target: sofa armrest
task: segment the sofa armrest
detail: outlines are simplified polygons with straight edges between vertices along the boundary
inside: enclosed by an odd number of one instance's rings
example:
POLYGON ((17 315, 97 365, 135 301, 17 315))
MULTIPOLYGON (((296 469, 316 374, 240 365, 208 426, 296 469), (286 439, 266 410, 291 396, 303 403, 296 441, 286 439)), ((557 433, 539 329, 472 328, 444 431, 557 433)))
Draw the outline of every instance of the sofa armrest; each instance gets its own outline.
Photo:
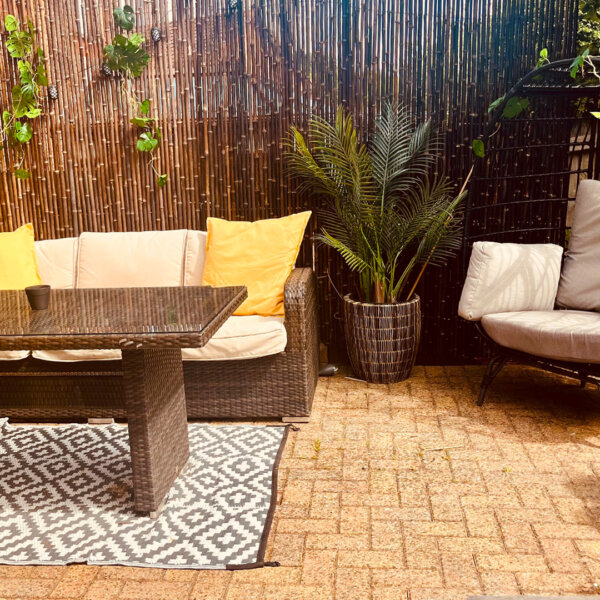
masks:
POLYGON ((318 331, 317 297, 316 278, 312 269, 308 268, 293 269, 285 284, 284 293, 285 324, 288 338, 286 352, 299 352, 314 351, 318 354, 319 337, 318 331))
POLYGON ((473 247, 466 280, 463 288, 458 311, 459 315, 467 320, 478 321, 487 314, 533 310, 553 310, 560 276, 563 248, 553 244, 525 244, 486 242, 476 242, 473 247))

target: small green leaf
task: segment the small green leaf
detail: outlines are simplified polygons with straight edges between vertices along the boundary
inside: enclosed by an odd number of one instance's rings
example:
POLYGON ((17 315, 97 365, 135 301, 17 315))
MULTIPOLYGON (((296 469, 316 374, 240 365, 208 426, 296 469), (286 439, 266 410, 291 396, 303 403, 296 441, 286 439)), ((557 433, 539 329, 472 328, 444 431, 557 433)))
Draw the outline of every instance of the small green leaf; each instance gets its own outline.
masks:
POLYGON ((135 23, 135 17, 134 12, 131 6, 126 5, 122 8, 118 7, 114 9, 113 14, 114 19, 117 26, 129 32, 133 27, 135 23))
POLYGON ((479 139, 475 139, 477 140, 474 140, 472 146, 473 152, 477 157, 482 158, 485 156, 485 146, 483 141, 479 139))
POLYGON ((30 178, 30 172, 24 169, 18 168, 19 169, 15 169, 14 173, 17 178, 22 180, 26 180, 30 178))
POLYGON ((537 64, 536 63, 536 68, 540 68, 541 67, 548 62, 549 62, 548 55, 548 50, 547 48, 543 48, 540 52, 537 64))
POLYGON ((17 141, 23 144, 27 143, 32 139, 33 131, 30 122, 24 122, 24 123, 17 121, 14 127, 14 134, 17 141))
POLYGON ((490 113, 498 107, 504 100, 505 96, 503 95, 490 104, 488 108, 488 113, 490 113))
POLYGON ((8 37, 6 43, 6 47, 9 53, 12 58, 22 58, 30 54, 32 50, 32 37, 29 32, 14 30, 8 37))
POLYGON ((131 119, 130 118, 130 122, 138 127, 143 128, 150 127, 153 123, 154 121, 155 120, 151 118, 135 117, 131 119))
POLYGON ((590 114, 594 117, 598 119, 600 119, 600 112, 591 112, 590 114))
POLYGON ((140 112, 142 115, 146 115, 149 113, 150 101, 149 99, 146 99, 140 103, 140 107, 139 108, 140 112))
POLYGON ((9 111, 5 110, 4 112, 3 110, 2 119, 5 126, 11 119, 12 117, 12 115, 9 111))
POLYGON ((39 64, 36 69, 35 79, 38 86, 48 86, 48 81, 47 76, 45 68, 43 64, 39 64))
POLYGON ((527 98, 522 98, 514 96, 509 99, 504 108, 502 116, 509 119, 514 118, 522 113, 526 109, 529 107, 530 103, 527 98))
POLYGON ((18 29, 19 25, 19 23, 15 16, 14 16, 10 14, 6 16, 5 21, 5 27, 7 32, 12 32, 18 29))
POLYGON ((30 119, 34 119, 39 117, 42 113, 42 109, 38 107, 28 110, 28 112, 24 115, 30 119))
POLYGON ((168 175, 166 174, 162 174, 157 177, 157 185, 161 188, 165 186, 168 180, 168 175))
POLYGON ((138 47, 143 43, 144 43, 145 39, 142 35, 138 33, 133 33, 129 38, 130 45, 131 44, 137 47, 138 47))
POLYGON ((158 140, 150 134, 145 132, 141 134, 137 142, 136 146, 139 152, 152 152, 156 148, 158 144, 158 140))

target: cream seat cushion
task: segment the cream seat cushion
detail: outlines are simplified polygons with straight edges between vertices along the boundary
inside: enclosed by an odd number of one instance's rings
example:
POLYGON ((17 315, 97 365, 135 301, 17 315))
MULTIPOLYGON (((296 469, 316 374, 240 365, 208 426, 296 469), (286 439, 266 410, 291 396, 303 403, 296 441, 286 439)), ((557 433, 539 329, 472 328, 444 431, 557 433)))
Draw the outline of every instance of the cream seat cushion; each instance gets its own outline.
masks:
POLYGON ((573 309, 600 311, 600 181, 587 180, 580 183, 575 204, 570 240, 561 275, 557 298, 557 305, 573 309))
MULTIPOLYGON (((283 317, 266 317, 255 315, 249 316, 234 316, 230 317, 203 348, 182 349, 183 360, 201 361, 234 360, 256 358, 276 354, 283 351, 287 343, 287 336, 283 317)), ((113 350, 73 350, 51 351, 34 351, 33 356, 39 359, 56 362, 71 362, 89 360, 118 360, 122 357, 119 349, 113 350)))
POLYGON ((10 351, 4 350, 6 351, 0 351, 0 361, 10 361, 21 360, 29 356, 30 352, 25 350, 18 350, 10 351))
POLYGON ((115 233, 82 233, 79 240, 77 288, 146 287, 170 287, 183 285, 184 258, 187 235, 186 229, 172 231, 158 231, 115 233))
POLYGON ((499 345, 545 358, 576 362, 600 364, 600 313, 574 310, 555 310, 551 311, 533 311, 513 312, 485 315, 480 322, 489 336, 499 345))
POLYGON ((284 323, 284 317, 272 316, 250 315, 246 316, 231 316, 203 348, 182 349, 183 360, 194 361, 203 361, 232 360, 256 358, 280 353, 285 349, 287 342, 287 335, 284 323))
POLYGON ((468 320, 479 321, 483 315, 505 312, 532 310, 553 310, 560 276, 561 262, 563 249, 559 245, 547 244, 525 244, 486 242, 476 242, 473 246, 467 276, 459 303, 459 315, 468 320))

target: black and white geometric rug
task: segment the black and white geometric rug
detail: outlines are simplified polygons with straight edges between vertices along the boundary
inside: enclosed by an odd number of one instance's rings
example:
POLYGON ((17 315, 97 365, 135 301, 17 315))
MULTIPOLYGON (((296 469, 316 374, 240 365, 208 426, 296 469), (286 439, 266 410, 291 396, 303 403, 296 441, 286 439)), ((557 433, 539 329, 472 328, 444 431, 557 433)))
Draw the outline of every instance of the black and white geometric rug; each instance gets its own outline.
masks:
POLYGON ((119 424, 107 425, 12 426, 0 418, 0 564, 27 565, 62 565, 72 563, 105 564, 153 567, 209 569, 261 566, 276 501, 277 469, 287 434, 286 427, 188 425, 191 454, 187 469, 174 484, 165 508, 156 521, 133 510, 131 471, 127 427, 119 424))

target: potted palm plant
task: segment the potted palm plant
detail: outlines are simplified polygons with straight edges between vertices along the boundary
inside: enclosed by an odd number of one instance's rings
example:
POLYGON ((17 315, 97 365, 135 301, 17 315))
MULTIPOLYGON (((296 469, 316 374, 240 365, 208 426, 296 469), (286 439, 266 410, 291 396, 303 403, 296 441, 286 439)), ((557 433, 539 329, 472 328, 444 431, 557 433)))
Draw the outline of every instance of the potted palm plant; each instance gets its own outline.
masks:
POLYGON ((430 121, 415 126, 409 112, 402 106, 387 104, 375 122, 375 129, 368 145, 362 144, 350 116, 340 106, 333 124, 319 118, 311 118, 307 140, 295 127, 291 129, 288 159, 291 172, 298 177, 302 188, 322 200, 324 207, 319 213, 321 229, 317 239, 338 251, 350 268, 358 274, 357 296, 344 296, 344 325, 349 358, 356 375, 369 382, 390 383, 407 379, 412 369, 420 340, 421 322, 420 298, 414 292, 428 265, 443 265, 460 246, 460 228, 457 217, 457 210, 464 196, 464 187, 457 196, 447 177, 429 175, 437 159, 437 141, 430 121))

